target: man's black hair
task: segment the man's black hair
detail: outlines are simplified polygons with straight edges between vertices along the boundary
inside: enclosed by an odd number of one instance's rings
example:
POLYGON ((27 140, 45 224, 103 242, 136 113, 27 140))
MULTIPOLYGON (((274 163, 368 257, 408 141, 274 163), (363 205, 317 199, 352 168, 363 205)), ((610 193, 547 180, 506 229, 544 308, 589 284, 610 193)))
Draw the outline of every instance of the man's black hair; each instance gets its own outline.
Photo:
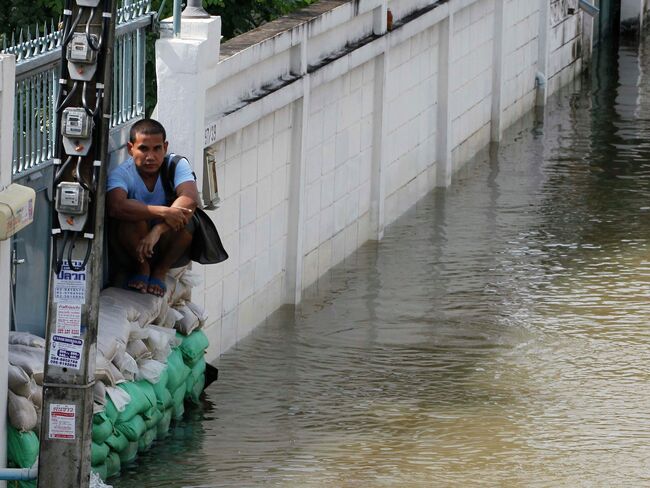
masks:
POLYGON ((150 135, 154 135, 161 134, 163 137, 163 141, 166 141, 166 131, 161 123, 153 119, 143 119, 137 122, 131 127, 129 136, 130 138, 130 142, 134 143, 138 134, 150 135))

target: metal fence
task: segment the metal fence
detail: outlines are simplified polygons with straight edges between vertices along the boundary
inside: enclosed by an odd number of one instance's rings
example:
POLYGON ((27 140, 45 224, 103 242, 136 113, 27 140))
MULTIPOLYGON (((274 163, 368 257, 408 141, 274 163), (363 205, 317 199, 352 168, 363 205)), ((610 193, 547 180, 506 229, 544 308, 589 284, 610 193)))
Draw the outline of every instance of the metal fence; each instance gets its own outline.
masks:
MULTIPOLYGON (((62 33, 60 26, 50 23, 20 32, 17 40, 14 35, 8 45, 5 41, 1 52, 16 55, 16 88, 14 118, 13 158, 12 171, 14 177, 35 169, 51 162, 57 128, 55 105, 58 98, 62 33)), ((147 28, 151 25, 152 14, 150 10, 151 0, 120 0, 117 13, 116 38, 114 55, 111 127, 115 127, 144 115, 145 85, 145 40, 147 28)))

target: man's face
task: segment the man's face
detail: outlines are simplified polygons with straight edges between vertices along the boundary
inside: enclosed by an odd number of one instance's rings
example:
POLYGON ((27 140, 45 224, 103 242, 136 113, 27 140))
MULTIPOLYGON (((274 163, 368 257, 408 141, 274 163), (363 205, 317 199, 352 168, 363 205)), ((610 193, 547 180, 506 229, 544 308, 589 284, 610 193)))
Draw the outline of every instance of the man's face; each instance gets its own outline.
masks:
POLYGON ((138 133, 134 142, 127 145, 129 153, 132 157, 138 170, 142 174, 153 175, 158 173, 167 152, 168 143, 163 138, 162 134, 149 135, 138 133))

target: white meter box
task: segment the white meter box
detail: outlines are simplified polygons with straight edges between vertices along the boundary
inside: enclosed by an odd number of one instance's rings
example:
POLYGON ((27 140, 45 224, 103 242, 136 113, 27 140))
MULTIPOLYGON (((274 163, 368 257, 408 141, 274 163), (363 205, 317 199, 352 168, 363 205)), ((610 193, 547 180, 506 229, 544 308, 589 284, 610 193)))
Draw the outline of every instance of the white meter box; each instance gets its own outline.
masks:
POLYGON ((24 186, 16 184, 12 184, 7 188, 0 192, 0 240, 5 240, 13 235, 31 223, 34 218, 34 211, 36 194, 34 189, 24 186))

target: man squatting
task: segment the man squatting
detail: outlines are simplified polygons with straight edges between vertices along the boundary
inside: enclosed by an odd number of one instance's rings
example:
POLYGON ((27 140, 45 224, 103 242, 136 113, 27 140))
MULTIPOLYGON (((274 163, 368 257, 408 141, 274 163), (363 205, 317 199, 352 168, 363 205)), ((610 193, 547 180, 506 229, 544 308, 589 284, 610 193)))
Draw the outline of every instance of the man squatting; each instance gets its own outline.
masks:
POLYGON ((168 144, 164 127, 154 119, 144 119, 135 123, 130 130, 130 140, 127 146, 130 157, 109 174, 107 185, 107 213, 113 220, 109 239, 116 251, 129 257, 133 264, 125 286, 136 291, 162 296, 166 293, 165 277, 169 269, 183 260, 187 263, 186 253, 192 241, 194 228, 192 218, 199 201, 198 191, 191 167, 186 159, 181 159, 176 166, 174 181, 175 200, 169 206, 160 176, 162 165, 166 163, 168 144))

